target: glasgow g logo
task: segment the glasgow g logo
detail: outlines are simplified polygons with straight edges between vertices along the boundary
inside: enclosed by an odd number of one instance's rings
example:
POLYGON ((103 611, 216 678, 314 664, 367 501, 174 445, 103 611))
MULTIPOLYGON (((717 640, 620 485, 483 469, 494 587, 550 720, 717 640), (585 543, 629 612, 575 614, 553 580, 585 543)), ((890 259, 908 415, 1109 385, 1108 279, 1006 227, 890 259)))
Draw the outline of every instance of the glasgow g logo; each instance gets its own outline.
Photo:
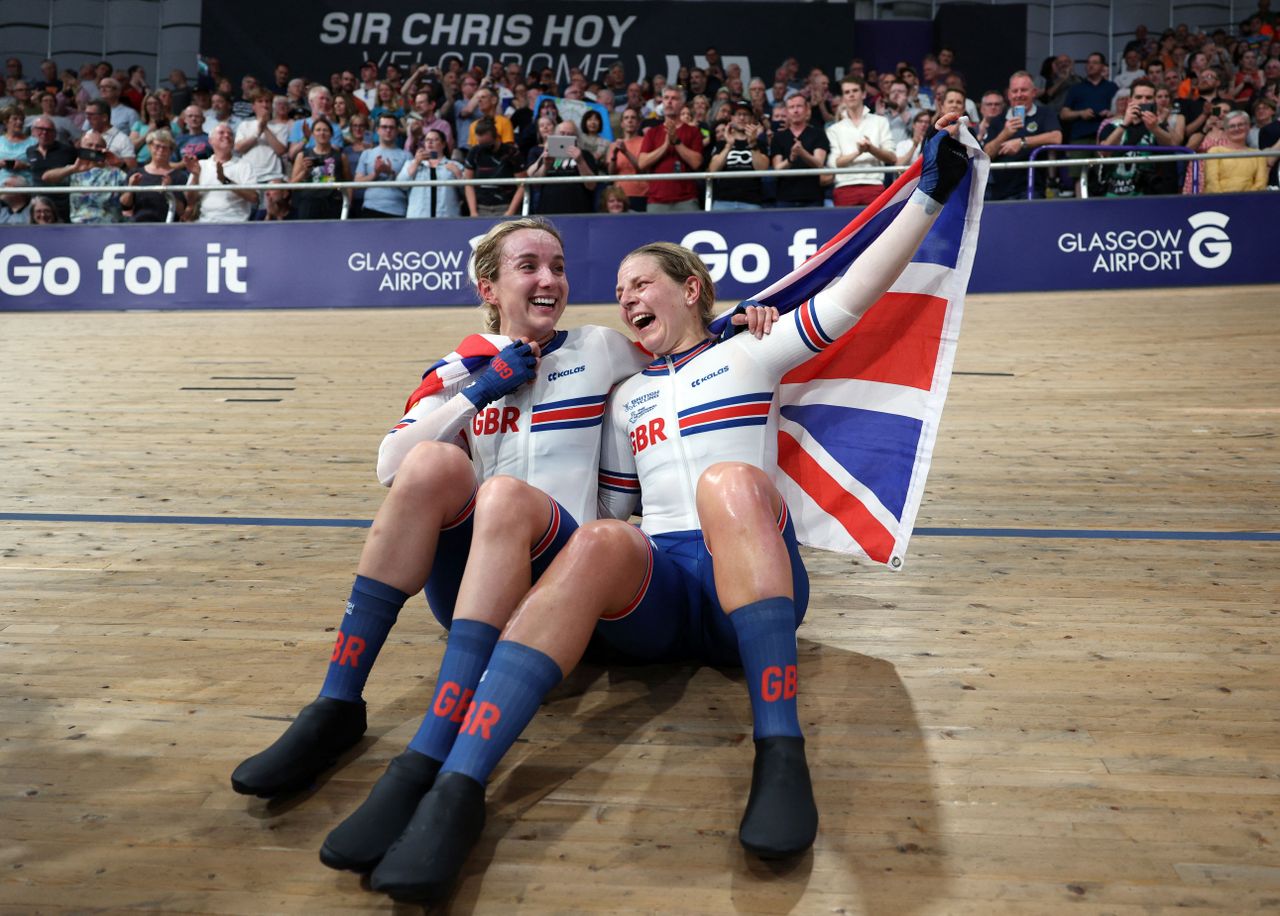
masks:
POLYGON ((1231 239, 1225 230, 1230 218, 1222 213, 1214 211, 1202 211, 1187 218, 1193 230, 1187 241, 1188 255, 1197 266, 1208 269, 1221 267, 1230 259, 1232 251, 1231 239))

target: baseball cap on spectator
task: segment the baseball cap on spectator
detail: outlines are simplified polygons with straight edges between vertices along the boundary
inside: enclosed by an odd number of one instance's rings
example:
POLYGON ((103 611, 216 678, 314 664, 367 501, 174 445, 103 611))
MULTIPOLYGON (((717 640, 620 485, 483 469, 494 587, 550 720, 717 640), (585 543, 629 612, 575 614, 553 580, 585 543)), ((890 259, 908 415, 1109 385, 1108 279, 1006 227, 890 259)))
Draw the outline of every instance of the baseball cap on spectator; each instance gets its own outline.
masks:
POLYGON ((734 100, 729 103, 732 112, 736 112, 741 110, 752 111, 753 107, 750 102, 743 100, 734 100))

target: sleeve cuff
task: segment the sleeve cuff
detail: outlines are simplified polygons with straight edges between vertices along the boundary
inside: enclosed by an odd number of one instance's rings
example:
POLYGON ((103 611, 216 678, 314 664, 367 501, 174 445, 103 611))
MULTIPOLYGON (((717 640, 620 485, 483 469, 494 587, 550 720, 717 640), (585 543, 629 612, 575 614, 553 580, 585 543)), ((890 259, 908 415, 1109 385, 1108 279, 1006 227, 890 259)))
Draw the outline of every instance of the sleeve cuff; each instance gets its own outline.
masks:
POLYGON ((918 187, 912 194, 909 201, 922 207, 925 211, 927 215, 933 215, 942 209, 943 204, 935 200, 920 189, 918 187))

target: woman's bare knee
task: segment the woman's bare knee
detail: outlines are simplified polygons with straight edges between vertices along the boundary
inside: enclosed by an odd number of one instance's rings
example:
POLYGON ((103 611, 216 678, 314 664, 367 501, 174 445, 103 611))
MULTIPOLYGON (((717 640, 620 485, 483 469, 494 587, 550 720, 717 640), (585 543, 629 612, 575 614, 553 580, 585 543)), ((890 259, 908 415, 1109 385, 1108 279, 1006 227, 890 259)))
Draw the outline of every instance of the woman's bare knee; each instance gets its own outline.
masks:
POLYGON ((556 562, 564 561, 563 565, 573 564, 582 568, 595 571, 594 576, 607 575, 612 571, 624 568, 638 556, 642 557, 644 549, 643 536, 633 526, 621 521, 607 519, 593 521, 583 525, 571 535, 556 562))
POLYGON ((409 451, 397 472, 393 488, 443 490, 450 487, 462 489, 467 496, 474 487, 475 475, 469 458, 458 446, 448 443, 428 441, 419 443, 409 451))
POLYGON ((754 503, 775 506, 779 498, 773 482, 762 469, 742 462, 721 462, 711 466, 699 477, 696 496, 699 510, 730 504, 754 503))
POLYGON ((550 516, 550 499, 544 492, 519 479, 504 475, 500 475, 488 479, 481 484, 477 493, 475 523, 477 531, 497 531, 539 535, 546 530, 550 516))

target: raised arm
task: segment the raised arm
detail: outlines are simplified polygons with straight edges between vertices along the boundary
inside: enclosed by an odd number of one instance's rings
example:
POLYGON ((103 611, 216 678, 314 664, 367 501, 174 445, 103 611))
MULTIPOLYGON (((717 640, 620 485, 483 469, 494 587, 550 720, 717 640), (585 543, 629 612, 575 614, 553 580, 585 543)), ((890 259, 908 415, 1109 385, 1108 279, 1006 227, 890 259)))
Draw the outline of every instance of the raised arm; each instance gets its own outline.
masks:
MULTIPOLYGON (((761 341, 740 334, 726 345, 743 347, 752 357, 779 377, 808 358, 816 351, 849 331, 863 315, 889 289, 908 265, 953 191, 958 187, 969 167, 967 151, 944 129, 924 145, 923 168, 919 186, 897 215, 836 283, 783 317, 761 341)), ((947 114, 936 123, 939 128, 952 127, 960 116, 947 114)))
POLYGON ((925 143, 923 157, 923 170, 918 188, 894 220, 857 260, 856 269, 848 270, 827 293, 838 308, 858 318, 885 293, 911 260, 947 200, 963 179, 969 167, 968 157, 964 148, 948 131, 959 120, 959 114, 944 115, 936 124, 940 132, 925 143))

